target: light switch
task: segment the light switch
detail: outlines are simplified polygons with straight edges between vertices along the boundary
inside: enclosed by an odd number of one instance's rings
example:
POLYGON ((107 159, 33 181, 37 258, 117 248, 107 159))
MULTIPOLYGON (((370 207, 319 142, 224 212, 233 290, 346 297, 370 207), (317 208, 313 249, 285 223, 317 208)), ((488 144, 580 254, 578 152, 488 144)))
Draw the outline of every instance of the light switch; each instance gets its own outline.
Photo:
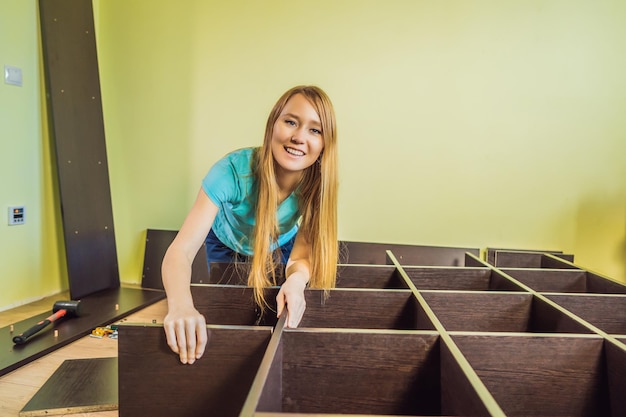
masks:
POLYGON ((22 86, 22 69, 17 67, 6 65, 4 67, 4 79, 6 84, 18 86, 22 86))

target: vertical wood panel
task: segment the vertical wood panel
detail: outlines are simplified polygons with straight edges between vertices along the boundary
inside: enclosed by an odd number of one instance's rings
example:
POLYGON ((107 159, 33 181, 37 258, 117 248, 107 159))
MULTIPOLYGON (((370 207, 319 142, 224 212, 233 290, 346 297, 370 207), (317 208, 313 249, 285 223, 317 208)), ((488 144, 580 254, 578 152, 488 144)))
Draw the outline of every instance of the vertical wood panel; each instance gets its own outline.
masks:
POLYGON ((119 287, 119 274, 116 250, 100 88, 92 5, 91 0, 39 0, 40 17, 50 129, 56 160, 71 298, 77 299, 100 290, 119 287))

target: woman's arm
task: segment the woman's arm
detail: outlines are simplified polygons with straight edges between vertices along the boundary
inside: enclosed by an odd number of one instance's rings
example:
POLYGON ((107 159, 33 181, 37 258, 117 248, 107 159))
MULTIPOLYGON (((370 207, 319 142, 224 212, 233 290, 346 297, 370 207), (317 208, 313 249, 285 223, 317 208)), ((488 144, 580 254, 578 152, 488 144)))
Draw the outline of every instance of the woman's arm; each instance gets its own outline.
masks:
POLYGON ((205 318, 194 308, 190 287, 192 263, 199 249, 210 230, 218 209, 201 188, 193 206, 174 240, 167 250, 162 263, 162 277, 167 296, 168 312, 164 320, 164 328, 169 346, 174 352, 179 354, 180 362, 191 364, 203 354, 208 341, 205 318))
POLYGON ((296 328, 300 322, 304 313, 306 306, 304 295, 304 290, 310 279, 310 261, 311 245, 298 233, 286 267, 286 281, 282 286, 277 296, 277 316, 281 317, 286 305, 288 314, 287 321, 287 327, 296 328))

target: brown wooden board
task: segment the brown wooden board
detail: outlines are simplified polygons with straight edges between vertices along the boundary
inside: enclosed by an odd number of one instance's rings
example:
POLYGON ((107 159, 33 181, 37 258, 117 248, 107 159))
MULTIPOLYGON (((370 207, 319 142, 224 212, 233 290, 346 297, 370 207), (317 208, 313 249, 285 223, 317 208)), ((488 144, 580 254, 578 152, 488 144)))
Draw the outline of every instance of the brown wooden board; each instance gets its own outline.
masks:
POLYGON ((339 265, 336 282, 337 288, 359 288, 382 289, 408 289, 407 285, 399 274, 394 266, 376 265, 358 265, 349 264, 345 265, 339 265))
POLYGON ((509 251, 496 251, 493 265, 500 268, 506 267, 525 268, 541 268, 541 260, 542 254, 540 253, 509 251))
POLYGON ((397 259, 404 265, 435 266, 464 266, 465 254, 467 252, 472 253, 478 256, 481 251, 477 248, 450 247, 383 243, 360 242, 350 241, 341 241, 340 246, 342 255, 340 259, 341 263, 348 264, 375 264, 380 265, 391 264, 386 255, 386 251, 390 250, 395 254, 397 259))
POLYGON ((541 267, 544 268, 567 269, 582 269, 577 266, 573 264, 574 256, 570 254, 549 254, 543 254, 541 261, 541 267))
MULTIPOLYGON (((316 413, 295 413, 283 412, 279 413, 269 412, 256 412, 252 415, 255 417, 393 417, 398 415, 388 415, 378 414, 374 415, 356 414, 352 414, 348 415, 344 413, 322 413, 324 414, 316 413)), ((407 415, 404 417, 424 417, 422 416, 413 416, 407 415)))
MULTIPOLYGON (((394 266, 386 265, 364 265, 342 264, 337 267, 336 287, 341 288, 378 288, 385 289, 398 288, 407 289, 406 285, 394 266)), ((214 284, 237 285, 247 285, 247 279, 249 271, 249 263, 211 263, 210 270, 210 280, 208 283, 214 284)), ((282 274, 280 274, 278 284, 282 283, 282 274)))
MULTIPOLYGON (((322 413, 324 414, 316 413, 295 413, 283 412, 279 413, 269 412, 256 412, 252 415, 255 417, 375 417, 392 417, 398 415, 388 415, 378 414, 374 415, 356 414, 352 414, 348 415, 344 413, 322 413)), ((413 416, 407 415, 404 417, 424 417, 422 416, 413 416)))
POLYGON ((89 333, 96 327, 110 324, 141 308, 145 307, 164 298, 165 294, 161 291, 126 288, 121 287, 92 294, 81 299, 81 316, 77 317, 60 319, 29 339, 25 345, 14 345, 12 338, 26 330, 52 313, 52 304, 51 311, 14 324, 14 331, 10 332, 10 326, 0 328, 0 375, 3 375, 42 356, 70 343, 89 333), (58 336, 54 337, 54 330, 58 330, 58 336))
POLYGON ((205 316, 207 324, 234 325, 251 325, 260 324, 272 326, 276 325, 276 296, 279 288, 273 287, 266 290, 267 301, 270 305, 263 314, 254 302, 252 287, 228 285, 200 284, 192 284, 191 291, 196 309, 205 316))
MULTIPOLYGON (((405 265, 462 266, 467 252, 479 256, 479 249, 414 245, 388 244, 360 242, 340 241, 341 255, 339 260, 340 264, 390 265, 386 256, 385 251, 389 249, 397 250, 405 265)), ((178 232, 174 230, 147 229, 142 284, 144 288, 163 289, 161 273, 161 265, 164 254, 178 232)), ((246 283, 248 267, 244 262, 236 265, 220 263, 214 263, 209 267, 206 262, 205 248, 203 244, 193 261, 191 279, 192 283, 230 284, 239 285, 246 283)), ((338 286, 351 287, 352 283, 341 284, 341 273, 338 277, 338 286)), ((282 276, 280 269, 278 273, 282 276)))
MULTIPOLYGON (((479 394, 479 390, 470 378, 471 377, 463 367, 458 357, 451 348, 457 348, 444 342, 440 342, 441 347, 440 352, 441 360, 440 364, 441 386, 441 415, 450 416, 454 415, 463 416, 489 416, 493 415, 479 394)), ((474 372, 471 368, 469 372, 474 372)))
POLYGON ((598 274, 594 273, 590 271, 587 271, 587 288, 589 293, 623 294, 626 294, 626 284, 621 282, 616 281, 598 274))
POLYGON ((501 271, 516 279, 538 292, 551 292, 582 293, 587 292, 587 273, 581 270, 567 269, 549 269, 517 268, 501 268, 501 271))
POLYGON ((546 337, 538 336, 478 335, 453 335, 453 339, 491 393, 508 416, 611 416, 607 378, 607 367, 602 338, 596 336, 546 337))
POLYGON ((56 161, 52 164, 57 170, 60 210, 62 218, 70 293, 72 298, 78 299, 101 290, 116 288, 120 286, 104 131, 92 2, 83 0, 39 0, 39 5, 42 47, 50 131, 56 161))
POLYGON ((565 314, 535 298, 532 294, 526 293, 461 292, 445 292, 425 291, 420 293, 447 331, 504 332, 526 332, 549 333, 564 332, 589 333, 590 331, 565 314), (536 313, 533 309, 541 309, 541 314, 536 313))
POLYGON ((209 342, 204 356, 192 365, 183 365, 166 344, 164 331, 161 325, 146 326, 125 324, 119 327, 119 415, 126 417, 138 417, 203 416, 210 415, 223 417, 238 416, 249 390, 271 336, 271 328, 246 326, 208 326, 209 342))
POLYGON ((493 269, 491 273, 489 285, 489 290, 498 291, 511 291, 515 292, 520 291, 532 291, 532 289, 526 286, 521 282, 508 275, 502 271, 498 269, 493 269))
POLYGON ((401 332, 373 332, 367 333, 341 330, 331 331, 286 330, 283 334, 282 375, 282 408, 278 410, 258 410, 280 412, 411 415, 440 415, 440 384, 438 336, 433 333, 401 332))
MULTIPOLYGON (((623 395, 626 391, 626 346, 621 346, 605 340, 606 364, 608 375, 609 390, 611 413, 614 416, 622 416, 626 415, 626 396, 623 395)), ((621 342, 626 343, 626 338, 623 338, 621 342)))
POLYGON ((610 334, 626 334, 626 295, 586 295, 582 294, 572 295, 546 294, 545 296, 593 325, 610 334))
MULTIPOLYGON (((304 327, 383 329, 431 329, 433 325, 421 324, 429 322, 425 319, 418 320, 419 310, 417 302, 409 290, 338 289, 331 290, 328 297, 322 290, 305 289, 306 310, 299 326, 304 327)), ((249 325, 260 324, 273 326, 277 323, 275 299, 279 288, 271 288, 266 291, 270 306, 261 317, 259 308, 255 306, 251 286, 212 285, 192 285, 192 297, 199 312, 205 316, 208 324, 249 325)))
POLYGON ((427 329, 431 327, 418 327, 418 317, 419 311, 417 301, 409 290, 403 290, 336 289, 330 291, 330 295, 326 298, 323 290, 306 290, 305 295, 307 307, 299 327, 351 328, 368 329, 427 329))
MULTIPOLYGON (((177 231, 167 230, 148 229, 146 232, 146 240, 144 252, 144 259, 142 279, 142 287, 146 288, 163 289, 161 270, 162 261, 166 251, 178 232, 177 231)), ((206 259, 204 243, 199 250, 192 264, 192 282, 197 283, 209 283, 209 271, 206 259)))
MULTIPOLYGON (((208 318, 209 327, 260 328, 274 329, 250 383, 240 416, 334 416, 358 413, 365 416, 400 415, 446 415, 479 416, 532 415, 617 416, 623 414, 624 357, 626 334, 608 334, 602 328, 610 315, 625 309, 608 300, 609 310, 596 309, 602 326, 593 323, 594 317, 575 312, 567 304, 582 297, 595 297, 610 300, 623 299, 620 284, 584 270, 551 254, 523 254, 540 260, 540 268, 499 268, 482 261, 469 252, 464 255, 472 266, 402 265, 391 251, 386 254, 393 265, 339 264, 338 287, 327 292, 310 288, 305 290, 307 308, 298 329, 284 329, 284 317, 277 321, 275 309, 279 286, 266 288, 267 310, 263 316, 253 302, 252 288, 243 285, 246 265, 221 265, 219 274, 211 272, 210 279, 219 279, 230 284, 192 285, 192 293, 197 309, 208 318), (555 293, 543 290, 573 291, 555 293), (436 342, 423 344, 432 337, 436 342), (603 294, 603 288, 615 294, 603 294), (423 339, 416 348, 416 339, 423 339)), ((169 379, 186 379, 186 372, 195 365, 168 369, 169 379)), ((205 397, 204 385, 189 386, 200 399, 205 397)), ((223 350, 230 344, 236 351, 240 343, 236 337, 230 342, 223 340, 223 350)), ((212 412, 196 409, 187 415, 204 415, 212 412)), ((176 362, 178 358, 164 347, 167 357, 176 362)), ((188 410, 179 408, 173 414, 182 415, 188 410)), ((133 384, 142 384, 136 377, 133 384)))
POLYGON ((480 258, 480 254, 476 254, 467 252, 465 254, 465 259, 464 266, 467 267, 485 267, 489 265, 489 264, 482 259, 480 258))
POLYGON ((451 290, 482 291, 490 289, 491 270, 486 268, 463 268, 441 267, 405 267, 404 270, 418 290, 451 290))
POLYGON ((113 357, 100 358, 65 360, 60 366, 19 413, 19 417, 27 417, 96 412, 118 409, 118 359, 113 357))
POLYGON ((548 255, 544 252, 520 251, 512 251, 496 250, 493 256, 493 265, 500 268, 555 268, 559 269, 570 268, 576 268, 576 267, 560 261, 559 258, 568 261, 573 261, 573 255, 558 253, 552 253, 548 255))
POLYGON ((439 292, 425 291, 420 293, 446 330, 451 331, 464 330, 468 331, 513 332, 526 332, 530 327, 530 323, 532 300, 532 294, 522 293, 454 292, 439 292))
POLYGON ((496 252, 515 252, 520 253, 518 252, 525 253, 523 252, 530 253, 548 253, 560 256, 563 254, 563 251, 555 250, 528 249, 500 248, 487 248, 485 252, 486 254, 486 261, 490 264, 496 266, 496 252))

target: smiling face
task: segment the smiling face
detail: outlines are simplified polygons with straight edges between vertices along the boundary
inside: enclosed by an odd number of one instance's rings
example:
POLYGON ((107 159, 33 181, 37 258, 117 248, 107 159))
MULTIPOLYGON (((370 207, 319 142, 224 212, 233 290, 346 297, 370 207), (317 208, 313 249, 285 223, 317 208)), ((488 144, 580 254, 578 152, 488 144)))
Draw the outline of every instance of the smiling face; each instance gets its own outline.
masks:
POLYGON ((272 153, 277 165, 277 176, 298 176, 307 168, 316 162, 324 148, 323 132, 320 118, 312 104, 303 96, 303 95, 298 93, 292 96, 287 102, 274 124, 271 142, 272 153))

